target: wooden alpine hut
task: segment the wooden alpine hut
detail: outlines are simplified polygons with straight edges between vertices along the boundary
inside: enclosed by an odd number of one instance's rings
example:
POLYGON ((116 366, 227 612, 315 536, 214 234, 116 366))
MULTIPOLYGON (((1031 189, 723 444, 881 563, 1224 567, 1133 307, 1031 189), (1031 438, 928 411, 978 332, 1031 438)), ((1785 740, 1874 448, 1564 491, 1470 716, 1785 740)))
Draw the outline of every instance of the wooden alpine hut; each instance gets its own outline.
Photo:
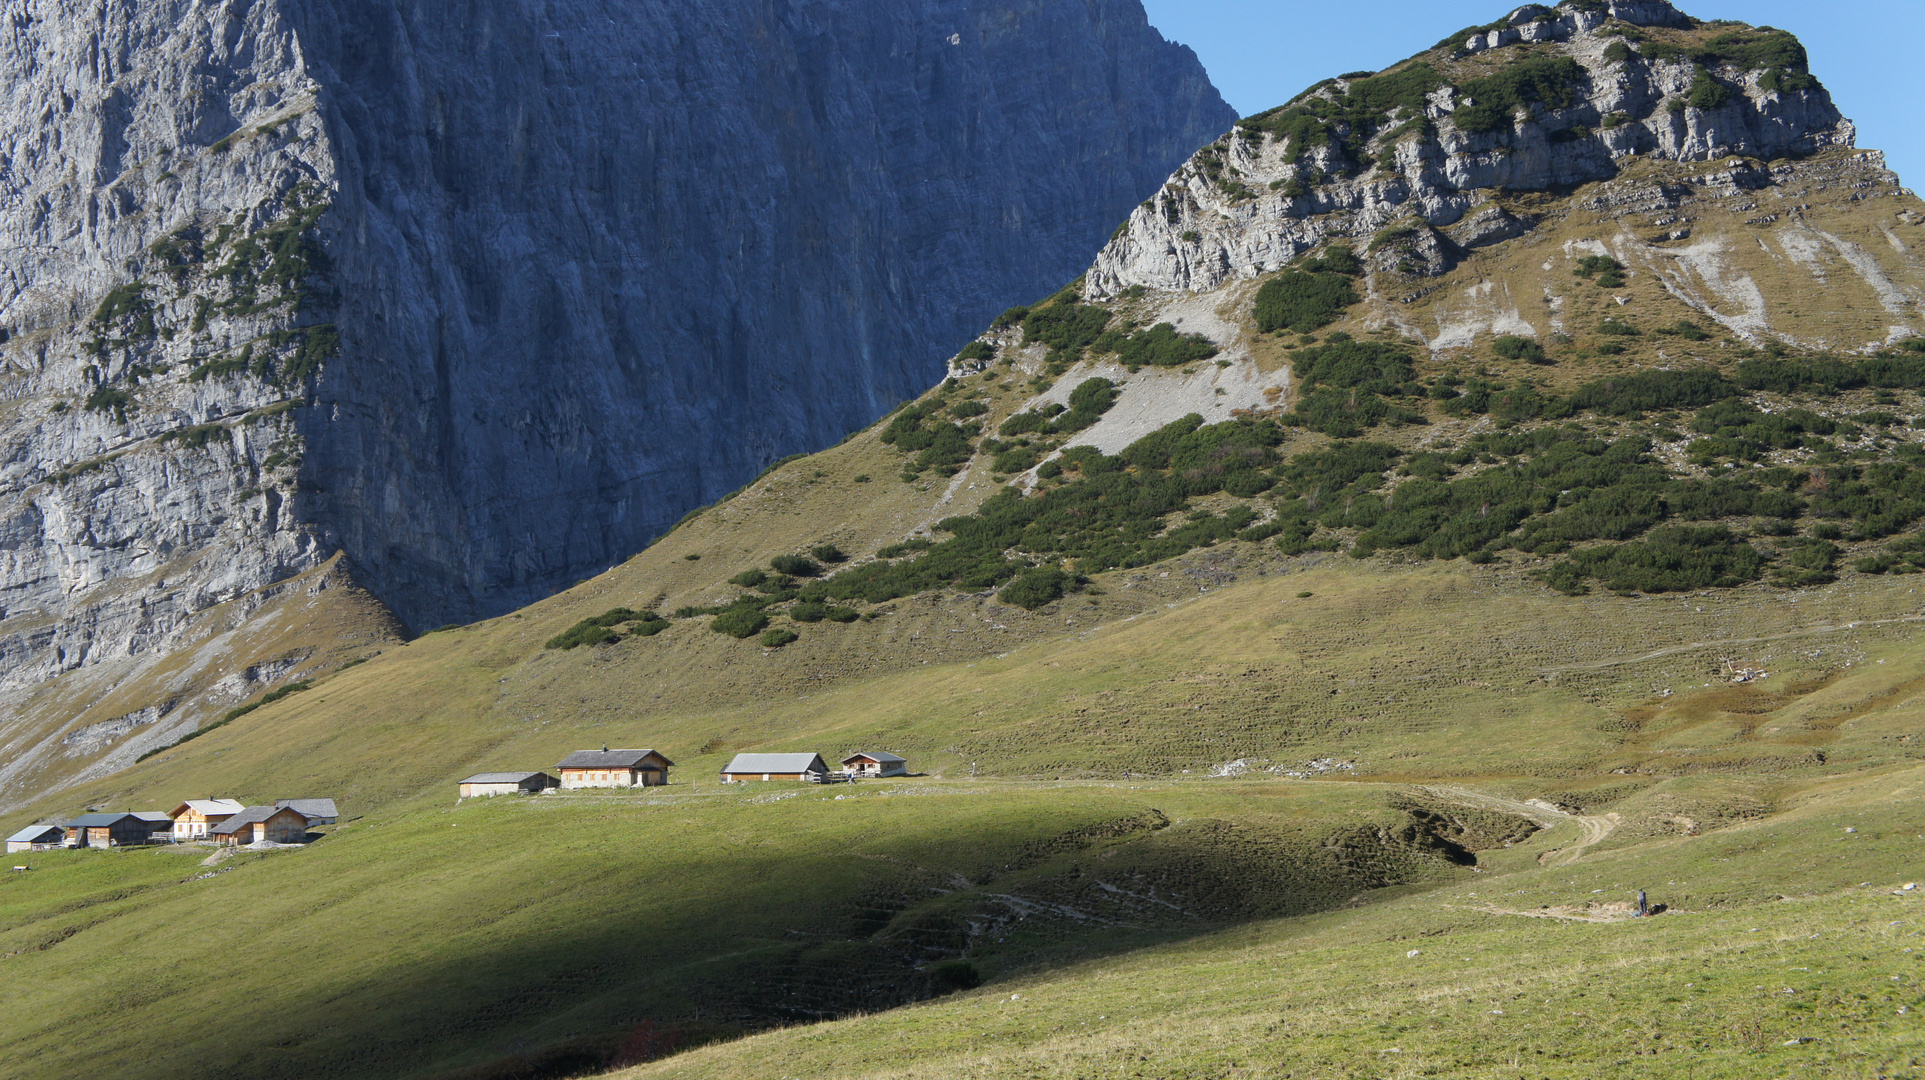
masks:
POLYGON ((890 752, 876 751, 856 753, 842 759, 841 764, 846 772, 853 776, 866 777, 908 776, 906 759, 890 752))
POLYGON ((464 798, 510 794, 535 794, 560 786, 558 779, 543 772, 501 772, 476 774, 459 782, 459 797, 464 798))
POLYGON ((265 840, 274 843, 297 844, 305 841, 309 818, 293 807, 258 806, 246 808, 213 828, 211 833, 221 844, 231 846, 245 845, 265 840))
POLYGON ((799 781, 815 779, 827 774, 828 769, 820 755, 812 753, 738 753, 721 773, 722 782, 784 781, 799 781))
POLYGON ((42 824, 28 827, 17 832, 7 838, 7 853, 15 853, 50 849, 64 846, 66 833, 62 826, 53 824, 42 824))
POLYGON ((132 812, 85 814, 68 822, 65 828, 67 846, 103 848, 146 844, 155 825, 141 816, 132 812))
POLYGON ((175 807, 170 813, 171 827, 175 840, 180 841, 208 838, 210 829, 243 810, 245 805, 233 799, 211 799, 187 800, 175 807))
POLYGON ((654 749, 609 749, 605 747, 599 751, 578 751, 567 756, 557 766, 561 789, 594 788, 617 788, 666 785, 671 761, 654 749))

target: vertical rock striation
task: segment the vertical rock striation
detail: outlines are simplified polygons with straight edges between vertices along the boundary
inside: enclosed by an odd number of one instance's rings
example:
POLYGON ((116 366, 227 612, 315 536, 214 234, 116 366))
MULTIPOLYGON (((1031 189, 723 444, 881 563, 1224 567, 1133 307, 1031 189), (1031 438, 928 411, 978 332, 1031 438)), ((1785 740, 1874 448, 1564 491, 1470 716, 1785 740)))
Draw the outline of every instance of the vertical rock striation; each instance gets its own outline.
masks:
POLYGON ((302 422, 315 492, 307 517, 331 526, 363 572, 416 626, 499 611, 607 566, 781 456, 831 443, 941 377, 941 361, 1004 306, 1060 286, 1169 169, 1234 121, 1187 50, 1162 42, 1133 0, 1067 5, 1032 0, 796 3, 741 0, 639 5, 611 0, 426 9, 389 0, 337 0, 289 6, 324 97, 341 176, 332 222, 345 352, 317 386, 320 410, 302 422))
MULTIPOLYGON (((16 718, 43 682, 113 660, 119 712, 156 720, 91 729, 100 737, 194 726, 208 705, 177 679, 138 701, 143 659, 207 637, 196 616, 226 604, 222 633, 245 633, 246 598, 346 556, 359 579, 415 629, 502 611, 607 567, 780 456, 828 444, 941 376, 943 358, 1002 307, 1054 289, 1172 167, 1235 121, 1190 52, 1157 36, 1135 0, 707 0, 669 5, 596 0, 421 5, 392 0, 21 0, 0 23, 0 57, 11 91, 0 111, 0 693, 16 718)), ((64 694, 74 729, 107 722, 64 694)), ((202 683, 236 689, 201 658, 202 683)))

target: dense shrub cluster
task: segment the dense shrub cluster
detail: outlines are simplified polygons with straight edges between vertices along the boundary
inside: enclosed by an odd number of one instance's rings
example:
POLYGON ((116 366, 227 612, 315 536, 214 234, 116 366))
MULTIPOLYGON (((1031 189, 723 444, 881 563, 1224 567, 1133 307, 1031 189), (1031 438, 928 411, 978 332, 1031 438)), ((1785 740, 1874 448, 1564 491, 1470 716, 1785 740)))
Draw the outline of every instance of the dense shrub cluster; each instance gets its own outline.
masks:
POLYGON ((1625 284, 1624 272, 1626 268, 1613 257, 1598 255, 1592 255, 1581 258, 1574 269, 1575 275, 1581 278, 1593 278, 1600 287, 1610 289, 1622 288, 1625 284))
POLYGON ((1125 365, 1175 367, 1212 358, 1220 351, 1214 342, 1202 334, 1179 334, 1173 324, 1165 322, 1127 335, 1109 330, 1093 343, 1092 350, 1098 353, 1115 353, 1125 365))
POLYGON ((1421 423, 1421 413, 1392 403, 1391 398, 1420 396, 1425 390, 1415 380, 1412 357, 1403 347, 1384 343, 1357 341, 1344 334, 1332 334, 1324 345, 1297 350, 1292 367, 1302 389, 1295 409, 1281 418, 1285 424, 1304 427, 1339 438, 1352 437, 1383 422, 1421 423))
POLYGON ((632 623, 630 636, 651 636, 667 628, 671 624, 651 610, 638 612, 625 607, 617 607, 599 616, 583 620, 547 641, 546 648, 567 650, 583 645, 594 645, 612 643, 621 640, 623 635, 613 629, 625 623, 632 623))
POLYGON ((1428 95, 1444 84, 1441 75, 1430 65, 1418 61, 1378 75, 1355 78, 1342 87, 1336 79, 1320 83, 1287 105, 1261 113, 1240 122, 1237 128, 1246 139, 1272 138, 1287 143, 1287 151, 1293 159, 1312 149, 1333 145, 1346 160, 1359 161, 1365 145, 1398 114, 1420 118, 1428 95))
POLYGON ((1460 131, 1473 134, 1488 133, 1508 128, 1516 111, 1536 103, 1555 110, 1574 105, 1587 76, 1584 68, 1570 57, 1529 57, 1507 66, 1486 77, 1466 81, 1458 88, 1465 103, 1455 109, 1451 118, 1460 131))
MULTIPOLYGON (((1119 393, 1117 386, 1111 379, 1097 377, 1082 381, 1071 394, 1068 407, 1053 404, 1009 416, 998 429, 999 434, 1010 437, 1028 434, 1061 435, 1076 432, 1091 426, 1114 405, 1119 393)), ((1026 464, 1010 467, 998 462, 996 471, 1008 473, 1023 470, 1034 464, 1033 460, 1026 464)), ((1011 453, 1010 449, 998 447, 999 453, 1011 453)))
POLYGON ((1588 591, 1588 580, 1596 580, 1616 592, 1660 592, 1732 587, 1759 579, 1767 556, 1721 526, 1677 526, 1653 531, 1647 538, 1627 543, 1588 548, 1558 562, 1543 574, 1547 583, 1573 596, 1588 591))
POLYGON ((1498 357, 1513 360, 1524 360, 1537 364, 1545 364, 1551 362, 1539 343, 1532 339, 1514 335, 1503 335, 1496 338, 1493 343, 1493 351, 1498 357))
POLYGON ((937 525, 952 539, 920 548, 902 545, 877 553, 886 557, 913 554, 913 558, 858 567, 803 587, 800 594, 804 601, 863 599, 874 603, 942 587, 977 589, 1001 586, 1036 563, 1057 564, 1073 559, 1080 574, 1147 564, 1232 536, 1242 528, 1226 517, 1203 514, 1167 530, 1164 518, 1187 508, 1189 498, 1222 492, 1248 497, 1261 493, 1276 481, 1268 472, 1283 433, 1274 423, 1240 420, 1206 426, 1193 414, 1143 438, 1112 458, 1089 447, 1074 447, 1058 459, 1074 481, 1027 496, 1009 488, 985 502, 976 514, 946 520, 937 525))
POLYGON ((940 403, 907 406, 897 413, 879 437, 885 443, 917 456, 904 465, 904 479, 913 479, 925 471, 932 470, 949 477, 962 469, 975 452, 973 440, 981 431, 974 422, 964 425, 939 419, 940 403))
POLYGON ((1049 350, 1045 361, 1053 366, 1066 366, 1080 360, 1084 350, 1101 336, 1111 317, 1109 309, 1094 305, 1084 305, 1072 301, 1055 303, 1029 311, 1023 321, 1025 341, 1045 344, 1049 350))
POLYGON ((1260 331, 1268 332, 1287 329, 1304 334, 1311 333, 1342 317, 1346 309, 1361 300, 1348 276, 1339 273, 1286 270, 1261 286, 1255 300, 1254 315, 1260 331))

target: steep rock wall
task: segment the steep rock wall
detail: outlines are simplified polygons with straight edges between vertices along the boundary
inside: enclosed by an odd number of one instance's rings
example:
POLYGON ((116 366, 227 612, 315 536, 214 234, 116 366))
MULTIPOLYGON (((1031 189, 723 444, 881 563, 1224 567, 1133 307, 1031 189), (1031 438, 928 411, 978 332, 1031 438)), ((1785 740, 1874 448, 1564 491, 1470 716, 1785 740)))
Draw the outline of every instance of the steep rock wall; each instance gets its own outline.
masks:
POLYGON ((300 34, 329 93, 327 113, 343 171, 333 224, 345 345, 304 422, 315 520, 327 522, 377 590, 418 626, 503 610, 626 557, 693 507, 733 489, 777 457, 831 443, 942 376, 941 360, 1000 309, 1071 278, 1119 219, 1182 158, 1233 121, 1188 52, 1161 42, 1133 0, 1075 5, 980 0, 652 5, 586 0, 519 8, 482 4, 429 9, 387 0, 303 4, 300 34))

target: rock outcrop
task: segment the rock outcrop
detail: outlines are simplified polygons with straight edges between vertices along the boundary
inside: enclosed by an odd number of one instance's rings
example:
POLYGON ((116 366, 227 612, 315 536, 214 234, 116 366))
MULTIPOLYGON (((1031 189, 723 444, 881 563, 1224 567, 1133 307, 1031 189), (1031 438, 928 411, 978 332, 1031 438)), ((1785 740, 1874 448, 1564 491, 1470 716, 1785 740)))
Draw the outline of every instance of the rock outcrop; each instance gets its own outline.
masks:
POLYGON ((1453 251, 1520 236, 1529 226, 1490 201, 1505 192, 1553 192, 1612 177, 1631 156, 1705 162, 1732 156, 1765 160, 1806 156, 1828 147, 1853 145, 1854 130, 1806 68, 1803 48, 1784 32, 1698 23, 1661 0, 1571 0, 1554 8, 1528 4, 1493 25, 1461 32, 1429 52, 1379 74, 1329 80, 1284 107, 1243 121, 1236 131, 1207 146, 1137 210, 1089 270, 1090 296, 1112 296, 1131 286, 1197 291, 1276 270, 1333 237, 1374 243, 1387 267, 1432 276, 1453 266, 1453 251))
MULTIPOLYGON (((1168 170, 1235 121, 1190 53, 1155 34, 1136 0, 1060 5, 1034 0, 840 0, 803 6, 731 0, 647 6, 598 0, 448 9, 377 0, 147 0, 118 5, 36 0, 8 14, 0 49, 10 86, 0 133, 0 686, 15 710, 46 679, 206 641, 198 616, 346 558, 352 574, 415 630, 503 611, 608 567, 779 457, 830 443, 941 377, 943 358, 1000 309, 1058 287, 1168 170)), ((112 716, 60 697, 87 747, 116 732, 192 729, 203 704, 160 685, 144 700, 120 664, 112 716)))

